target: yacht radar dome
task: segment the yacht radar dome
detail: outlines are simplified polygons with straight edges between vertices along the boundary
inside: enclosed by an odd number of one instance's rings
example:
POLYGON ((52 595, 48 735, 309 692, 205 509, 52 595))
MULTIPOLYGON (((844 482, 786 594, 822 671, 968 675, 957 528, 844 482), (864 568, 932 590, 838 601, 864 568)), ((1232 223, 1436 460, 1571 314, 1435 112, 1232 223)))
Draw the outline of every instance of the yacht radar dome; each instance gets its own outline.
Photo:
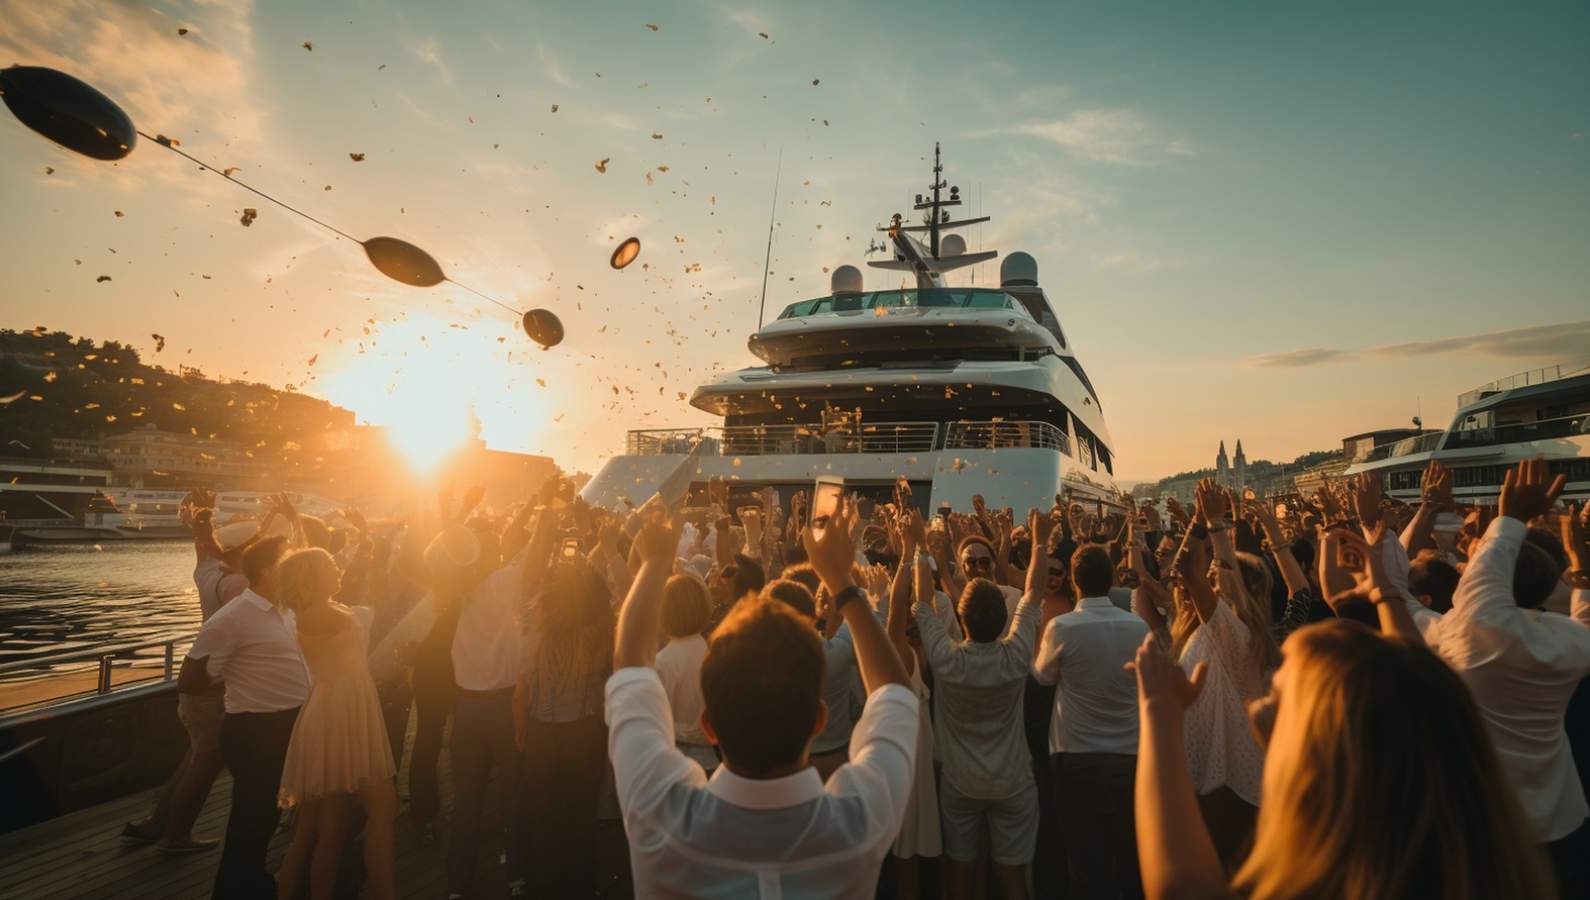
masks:
POLYGON ((1025 252, 1018 251, 1007 255, 1001 263, 1000 274, 1002 286, 1036 286, 1038 282, 1037 263, 1031 255, 1025 252))
POLYGON ((940 258, 956 257, 964 254, 966 250, 965 240, 960 234, 948 234, 940 239, 940 258))
POLYGON ((863 275, 857 267, 850 265, 841 265, 834 270, 831 276, 831 293, 835 295, 846 294, 860 294, 863 290, 863 275))

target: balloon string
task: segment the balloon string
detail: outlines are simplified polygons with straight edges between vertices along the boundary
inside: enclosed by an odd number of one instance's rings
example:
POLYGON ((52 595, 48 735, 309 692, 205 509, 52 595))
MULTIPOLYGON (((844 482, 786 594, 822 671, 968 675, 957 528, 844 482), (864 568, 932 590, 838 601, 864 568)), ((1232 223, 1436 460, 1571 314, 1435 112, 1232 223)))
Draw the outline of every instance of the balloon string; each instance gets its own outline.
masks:
POLYGON ((496 299, 451 277, 446 277, 447 281, 479 297, 521 317, 523 316, 523 312, 496 299))
MULTIPOLYGON (((151 136, 138 129, 140 136, 161 146, 213 173, 275 204, 280 207, 357 244, 363 245, 363 241, 332 225, 262 191, 228 174, 224 170, 197 158, 177 147, 167 139, 151 136)), ((447 277, 447 281, 493 304, 518 316, 524 315, 521 311, 455 279, 447 277)))
POLYGON ((189 160, 227 180, 289 211, 357 244, 363 245, 363 241, 332 225, 286 203, 228 174, 223 170, 193 156, 175 146, 170 140, 151 136, 138 129, 139 135, 189 160))

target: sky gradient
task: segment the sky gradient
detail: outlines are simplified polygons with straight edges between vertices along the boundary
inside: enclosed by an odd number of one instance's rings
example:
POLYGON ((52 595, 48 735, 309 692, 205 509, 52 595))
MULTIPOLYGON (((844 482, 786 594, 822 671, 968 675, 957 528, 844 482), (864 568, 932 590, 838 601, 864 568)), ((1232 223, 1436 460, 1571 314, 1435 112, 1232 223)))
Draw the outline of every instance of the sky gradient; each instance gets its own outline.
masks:
MULTIPOLYGON (((587 471, 621 449, 624 429, 711 423, 679 398, 717 372, 749 365, 775 162, 784 158, 767 308, 827 292, 826 267, 862 262, 871 230, 927 186, 933 140, 943 142, 947 177, 991 223, 966 235, 973 248, 1028 251, 1109 416, 1121 478, 1148 479, 1212 463, 1216 442, 1241 438, 1250 457, 1277 459, 1332 446, 1345 434, 1406 423, 1415 412, 1441 427, 1460 392, 1517 370, 1590 357, 1590 13, 1583 4, 1305 10, 1268 5, 1119 7, 1111 4, 573 4, 534 10, 522 3, 136 3, 0 0, 0 62, 59 66, 120 101, 137 124, 356 235, 397 235, 427 248, 457 279, 516 306, 554 309, 569 333, 562 347, 538 351, 508 314, 452 286, 415 290, 384 280, 353 246, 146 142, 116 166, 78 158, 0 116, 0 327, 53 329, 135 343, 151 361, 302 389, 355 409, 363 420, 446 437, 474 410, 492 447, 543 453, 587 471), (619 273, 605 265, 612 247, 632 234, 644 242, 639 263, 619 273)), ((978 268, 978 283, 997 281, 996 264, 978 268)))

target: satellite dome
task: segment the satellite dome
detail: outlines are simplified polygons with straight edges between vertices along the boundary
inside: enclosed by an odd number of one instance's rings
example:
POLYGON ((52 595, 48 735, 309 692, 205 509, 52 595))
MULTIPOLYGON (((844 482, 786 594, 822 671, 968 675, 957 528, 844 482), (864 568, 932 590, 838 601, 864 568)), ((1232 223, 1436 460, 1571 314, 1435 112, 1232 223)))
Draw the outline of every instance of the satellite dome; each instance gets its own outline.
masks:
POLYGON ((861 272, 857 267, 850 265, 842 265, 833 270, 831 277, 831 294, 859 293, 863 292, 863 277, 861 272))
POLYGON ((1036 286, 1038 273, 1035 259, 1029 253, 1017 251, 1005 257, 1001 264, 1000 273, 1002 286, 1036 286))
POLYGON ((966 251, 965 239, 960 234, 950 234, 945 236, 940 240, 939 257, 943 258, 963 255, 966 251))

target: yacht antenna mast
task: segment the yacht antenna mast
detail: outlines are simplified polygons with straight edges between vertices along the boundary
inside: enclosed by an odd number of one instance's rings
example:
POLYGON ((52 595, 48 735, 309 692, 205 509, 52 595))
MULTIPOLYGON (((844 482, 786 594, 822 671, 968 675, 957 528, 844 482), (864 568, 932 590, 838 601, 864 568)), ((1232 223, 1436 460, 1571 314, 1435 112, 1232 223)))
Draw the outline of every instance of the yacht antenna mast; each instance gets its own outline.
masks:
POLYGON ((764 262, 764 272, 759 309, 758 331, 762 325, 765 314, 765 306, 767 282, 770 266, 770 255, 776 217, 776 207, 779 182, 781 175, 782 149, 780 149, 778 157, 770 216, 769 231, 764 262))

